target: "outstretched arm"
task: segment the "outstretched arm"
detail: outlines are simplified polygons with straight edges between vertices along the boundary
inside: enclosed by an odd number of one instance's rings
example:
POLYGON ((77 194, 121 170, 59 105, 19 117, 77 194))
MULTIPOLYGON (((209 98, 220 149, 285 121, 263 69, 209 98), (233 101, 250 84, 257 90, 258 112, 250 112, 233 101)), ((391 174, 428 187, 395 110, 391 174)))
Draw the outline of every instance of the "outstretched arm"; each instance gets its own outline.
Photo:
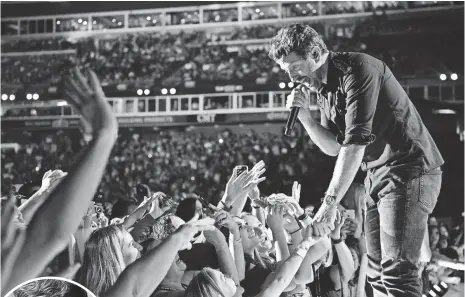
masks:
POLYGON ((87 122, 88 128, 92 129, 93 139, 85 149, 78 162, 71 167, 68 174, 50 194, 48 198, 34 214, 26 231, 26 240, 17 260, 9 282, 4 284, 3 291, 7 292, 16 285, 39 275, 53 258, 64 249, 68 242, 68 237, 76 231, 89 204, 95 194, 117 136, 118 126, 115 118, 99 84, 97 77, 93 72, 87 73, 91 80, 90 88, 83 76, 76 68, 72 73, 72 78, 68 78, 65 85, 66 99, 75 109, 81 113, 83 120, 87 122))

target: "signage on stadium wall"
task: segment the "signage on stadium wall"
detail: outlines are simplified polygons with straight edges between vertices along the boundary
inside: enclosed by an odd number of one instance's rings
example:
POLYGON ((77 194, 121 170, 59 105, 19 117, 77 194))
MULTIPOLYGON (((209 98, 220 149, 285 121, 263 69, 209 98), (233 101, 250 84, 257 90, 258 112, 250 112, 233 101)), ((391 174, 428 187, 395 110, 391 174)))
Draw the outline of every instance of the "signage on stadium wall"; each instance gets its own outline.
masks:
MULTIPOLYGON (((171 126, 194 125, 223 124, 273 122, 283 122, 287 120, 288 112, 269 112, 267 113, 254 113, 232 114, 218 114, 214 113, 193 115, 151 116, 142 116, 118 117, 118 122, 121 127, 130 127, 171 126)), ((21 129, 26 130, 61 129, 76 128, 80 127, 80 118, 74 118, 38 119, 25 120, 11 119, 5 118, 1 120, 2 129, 21 129)))

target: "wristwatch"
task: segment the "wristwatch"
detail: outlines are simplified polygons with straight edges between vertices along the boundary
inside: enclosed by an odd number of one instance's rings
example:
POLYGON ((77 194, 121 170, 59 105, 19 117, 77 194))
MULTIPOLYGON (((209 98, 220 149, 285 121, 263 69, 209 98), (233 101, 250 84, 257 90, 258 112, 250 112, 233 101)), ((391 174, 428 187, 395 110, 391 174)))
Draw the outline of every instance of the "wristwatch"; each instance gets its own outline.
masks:
POLYGON ((336 197, 334 196, 329 195, 325 195, 323 203, 328 207, 335 207, 336 205, 336 197))

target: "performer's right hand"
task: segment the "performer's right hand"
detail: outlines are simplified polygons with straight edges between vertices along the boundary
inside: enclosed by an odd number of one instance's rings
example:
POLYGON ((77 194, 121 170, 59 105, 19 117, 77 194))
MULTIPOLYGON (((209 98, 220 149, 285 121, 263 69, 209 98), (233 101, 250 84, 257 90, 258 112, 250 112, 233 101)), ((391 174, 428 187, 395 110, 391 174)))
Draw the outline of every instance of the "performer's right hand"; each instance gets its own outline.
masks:
POLYGON ((309 110, 310 108, 310 90, 302 86, 298 86, 292 90, 291 94, 287 96, 286 106, 289 110, 293 107, 298 107, 301 109, 299 113, 299 115, 302 110, 309 110))

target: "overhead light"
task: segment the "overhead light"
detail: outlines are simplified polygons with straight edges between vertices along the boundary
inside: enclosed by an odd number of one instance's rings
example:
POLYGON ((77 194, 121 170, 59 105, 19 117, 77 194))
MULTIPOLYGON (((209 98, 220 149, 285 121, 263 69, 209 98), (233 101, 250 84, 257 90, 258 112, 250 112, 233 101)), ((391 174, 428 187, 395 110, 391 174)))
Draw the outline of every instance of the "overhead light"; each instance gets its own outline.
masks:
POLYGON ((255 11, 257 13, 261 12, 259 11, 261 10, 257 8, 255 11))
POLYGON ((85 21, 84 20, 83 25, 87 25, 88 23, 89 22, 85 21))
POLYGON ((6 94, 2 94, 2 95, 1 99, 5 101, 6 100, 8 100, 8 95, 6 94))
POLYGON ((67 106, 68 105, 66 101, 61 101, 57 103, 57 106, 67 106))
POLYGON ((458 79, 458 75, 456 73, 452 73, 454 74, 451 74, 450 78, 452 79, 450 80, 457 80, 458 79))
POLYGON ((56 22, 57 25, 60 25, 61 22, 58 20, 56 22))
POLYGON ((39 98, 39 96, 36 92, 35 95, 34 93, 32 97, 33 99, 34 100, 38 100, 39 98))
POLYGON ((122 22, 118 22, 118 25, 121 26, 122 24, 122 22))
POLYGON ((166 88, 163 88, 161 91, 162 94, 165 95, 169 92, 168 91, 166 88))
POLYGON ((80 18, 78 21, 78 23, 82 23, 83 20, 80 18))
POLYGON ((286 84, 283 82, 282 81, 279 85, 280 88, 283 89, 285 88, 286 84))
POLYGON ((145 89, 144 92, 145 95, 149 95, 150 94, 150 90, 149 89, 145 89))
POLYGON ((32 93, 31 95, 30 93, 26 95, 26 99, 29 100, 31 100, 33 96, 32 97, 32 93))
POLYGON ((113 24, 115 21, 116 23, 116 19, 112 19, 113 24))
POLYGON ((15 94, 14 96, 13 94, 9 96, 9 98, 11 101, 15 100, 15 94))
POLYGON ((454 110, 450 109, 433 109, 433 114, 456 114, 456 112, 454 110))
POLYGON ((93 23, 94 24, 98 23, 94 20, 93 23))
POLYGON ((293 88, 294 87, 294 83, 293 82, 289 82, 288 85, 289 88, 293 88))
POLYGON ((176 89, 175 88, 171 88, 170 90, 170 94, 174 95, 175 93, 176 95, 176 89))
POLYGON ((149 21, 152 19, 150 18, 152 17, 148 16, 145 18, 149 21))
POLYGON ((143 90, 142 89, 139 89, 138 88, 137 93, 140 97, 143 93, 143 90))
POLYGON ((446 74, 441 74, 440 76, 440 80, 445 81, 447 78, 446 74))

